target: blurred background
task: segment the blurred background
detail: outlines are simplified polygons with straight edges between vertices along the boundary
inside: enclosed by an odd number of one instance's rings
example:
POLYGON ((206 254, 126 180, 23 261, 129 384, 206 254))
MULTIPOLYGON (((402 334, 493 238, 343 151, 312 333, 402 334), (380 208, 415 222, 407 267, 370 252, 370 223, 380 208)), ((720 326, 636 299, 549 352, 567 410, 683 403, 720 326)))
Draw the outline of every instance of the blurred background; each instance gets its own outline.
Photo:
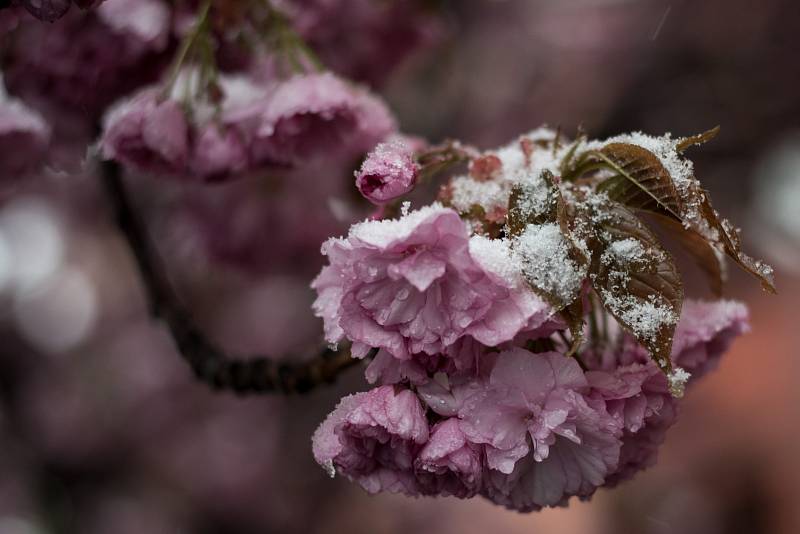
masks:
MULTIPOLYGON (((717 209, 743 228, 745 249, 775 265, 779 295, 764 295, 756 282, 732 269, 727 296, 749 303, 753 330, 736 342, 718 370, 687 394, 680 420, 669 433, 657 465, 614 491, 602 490, 589 502, 571 502, 569 507, 521 516, 479 500, 415 499, 389 495, 369 496, 346 480, 328 478, 311 457, 310 435, 343 394, 365 388, 360 370, 352 370, 332 387, 301 397, 240 398, 211 392, 194 381, 163 328, 148 318, 138 277, 92 176, 64 175, 2 197, 0 220, 0 534, 100 533, 451 533, 516 532, 685 534, 800 533, 800 386, 800 330, 797 317, 800 276, 800 7, 795 0, 455 0, 435 2, 424 43, 388 76, 361 75, 382 91, 400 118, 403 130, 435 141, 455 137, 488 149, 544 123, 572 134, 580 124, 594 138, 634 130, 687 136, 721 124, 718 139, 691 152, 699 179, 712 194, 717 209)), ((168 189, 149 194, 147 181, 139 182, 138 202, 147 210, 153 235, 169 265, 171 278, 205 329, 231 352, 304 353, 320 339, 321 323, 311 316, 309 282, 323 263, 317 248, 326 235, 342 233, 349 216, 338 200, 354 191, 347 175, 302 197, 278 197, 268 205, 250 202, 249 185, 220 186, 211 197, 188 198, 168 189), (281 235, 263 236, 278 218, 281 235)), ((389 32, 380 39, 407 39, 389 32)), ((685 277, 698 277, 687 263, 685 277)))

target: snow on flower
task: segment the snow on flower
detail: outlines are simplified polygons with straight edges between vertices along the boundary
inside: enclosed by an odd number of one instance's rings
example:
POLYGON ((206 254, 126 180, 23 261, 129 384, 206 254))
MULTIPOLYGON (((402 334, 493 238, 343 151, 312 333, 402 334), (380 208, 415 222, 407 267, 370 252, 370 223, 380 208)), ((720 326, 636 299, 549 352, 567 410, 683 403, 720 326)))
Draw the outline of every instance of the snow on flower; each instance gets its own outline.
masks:
POLYGON ((399 141, 394 141, 380 144, 370 153, 356 174, 356 186, 364 197, 376 204, 383 204, 407 193, 415 186, 419 171, 419 165, 415 162, 413 153, 409 147, 399 141))
POLYGON ((199 98, 186 100, 183 95, 198 92, 198 73, 194 69, 181 72, 168 95, 160 86, 149 87, 116 105, 106 116, 101 148, 104 158, 116 160, 139 171, 166 175, 185 180, 212 182, 227 180, 266 170, 286 170, 301 166, 310 166, 320 156, 336 159, 364 153, 394 130, 394 120, 381 102, 364 91, 350 87, 331 74, 300 76, 276 84, 259 82, 243 75, 221 76, 217 82, 223 99, 216 104, 199 98))
POLYGON ((385 491, 417 494, 419 490, 414 474, 414 459, 422 446, 428 441, 429 429, 421 404, 415 394, 408 390, 396 391, 393 386, 382 386, 367 392, 354 394, 344 398, 315 433, 312 440, 315 459, 332 475, 339 473, 357 482, 370 493, 385 491))
POLYGON ((521 283, 506 279, 484 268, 471 254, 468 228, 455 211, 435 204, 394 220, 363 222, 352 227, 347 238, 330 239, 322 247, 330 262, 311 285, 319 292, 314 307, 316 314, 324 319, 327 340, 333 344, 345 338, 353 342, 353 355, 363 357, 371 347, 383 348, 397 359, 408 360, 416 353, 436 354, 442 352, 462 337, 471 336, 486 345, 495 345, 510 340, 522 330, 539 326, 552 314, 550 308, 521 283))
POLYGON ((185 172, 189 155, 189 125, 179 102, 171 99, 161 99, 158 89, 152 88, 143 91, 132 98, 116 106, 106 117, 104 131, 101 141, 101 153, 107 159, 113 159, 140 171, 162 174, 181 174, 185 172))

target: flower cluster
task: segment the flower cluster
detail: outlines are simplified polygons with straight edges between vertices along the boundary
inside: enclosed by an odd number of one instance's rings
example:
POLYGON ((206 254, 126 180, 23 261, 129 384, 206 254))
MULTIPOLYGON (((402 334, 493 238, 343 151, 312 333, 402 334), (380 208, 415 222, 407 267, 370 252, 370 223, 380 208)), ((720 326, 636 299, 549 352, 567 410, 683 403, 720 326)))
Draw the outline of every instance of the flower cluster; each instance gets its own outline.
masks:
MULTIPOLYGON (((145 83, 153 82, 167 63, 170 49, 172 15, 169 5, 162 0, 113 0, 88 11, 72 10, 54 24, 44 24, 29 17, 20 17, 17 27, 6 35, 7 43, 4 68, 10 90, 27 100, 54 105, 62 112, 76 113, 80 116, 98 117, 109 104, 145 83)), ((43 6, 56 2, 35 2, 43 6)))
POLYGON ((189 94, 195 93, 193 72, 176 80, 171 93, 165 95, 161 86, 149 87, 115 106, 106 117, 101 149, 103 157, 116 160, 138 171, 200 181, 219 181, 268 170, 292 168, 301 163, 306 165, 323 156, 355 155, 365 152, 396 129, 394 119, 383 103, 364 89, 351 86, 331 73, 299 75, 278 83, 262 84, 249 77, 222 76, 218 81, 221 97, 214 107, 202 101, 182 102, 180 96, 189 84, 189 94))
MULTIPOLYGON (((598 487, 612 486, 654 463, 658 448, 677 415, 677 400, 670 394, 667 379, 628 335, 620 339, 622 348, 585 356, 590 367, 584 372, 576 360, 556 351, 535 352, 508 342, 503 349, 482 347, 474 368, 460 372, 451 354, 415 355, 414 360, 424 370, 413 374, 401 369, 406 362, 395 358, 380 365, 395 367, 394 373, 383 373, 384 385, 344 398, 313 436, 314 458, 332 474, 343 474, 371 493, 386 491, 415 495, 452 495, 463 499, 479 495, 504 506, 525 512, 565 504, 571 496, 590 497, 598 487)), ((675 340, 685 349, 673 354, 674 360, 694 371, 720 356, 732 337, 746 330, 746 310, 740 303, 726 302, 688 302, 675 340)))
MULTIPOLYGON (((329 239, 321 249, 329 261, 312 284, 318 295, 313 309, 323 320, 328 343, 348 343, 354 358, 371 358, 365 374, 375 389, 345 397, 312 438, 315 458, 332 475, 341 473, 371 493, 386 491, 415 495, 479 496, 520 512, 565 504, 572 497, 589 498, 599 487, 612 486, 652 464, 668 428, 675 422, 684 386, 714 366, 733 338, 747 330, 747 308, 733 301, 685 301, 670 258, 644 226, 625 209, 625 201, 597 186, 608 174, 578 186, 571 183, 586 173, 570 171, 570 158, 592 158, 609 143, 580 141, 560 147, 556 133, 542 128, 497 151, 481 154, 469 150, 469 175, 452 178, 442 191, 440 201, 411 212, 406 205, 397 219, 369 220, 353 225, 346 237, 329 239)), ((400 147, 380 146, 366 159, 356 183, 367 197, 386 183, 405 189, 403 176, 417 176, 425 166, 400 147), (365 183, 379 185, 365 191, 365 183)))

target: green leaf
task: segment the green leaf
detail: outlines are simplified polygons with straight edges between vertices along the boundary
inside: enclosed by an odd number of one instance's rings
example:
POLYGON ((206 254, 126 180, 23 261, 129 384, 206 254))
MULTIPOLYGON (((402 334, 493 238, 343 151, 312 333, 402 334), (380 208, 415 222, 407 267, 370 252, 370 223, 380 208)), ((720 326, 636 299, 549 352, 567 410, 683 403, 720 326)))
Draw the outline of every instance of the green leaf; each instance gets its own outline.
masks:
POLYGON ((661 246, 656 237, 630 210, 618 203, 612 201, 592 208, 596 231, 590 245, 592 252, 592 260, 589 271, 593 286, 608 312, 647 349, 658 366, 666 373, 671 371, 670 355, 675 329, 680 315, 683 299, 683 291, 680 276, 672 258, 661 246))

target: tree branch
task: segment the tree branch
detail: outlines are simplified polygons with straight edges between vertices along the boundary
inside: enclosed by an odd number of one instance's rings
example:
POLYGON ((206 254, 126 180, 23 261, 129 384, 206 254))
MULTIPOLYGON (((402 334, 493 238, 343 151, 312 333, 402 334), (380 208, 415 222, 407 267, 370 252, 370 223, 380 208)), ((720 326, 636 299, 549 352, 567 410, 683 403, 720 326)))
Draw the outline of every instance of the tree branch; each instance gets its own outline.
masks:
MULTIPOLYGON (((349 348, 337 351, 326 348, 310 361, 295 363, 283 363, 264 356, 249 358, 231 358, 209 340, 193 323, 188 312, 182 306, 173 292, 157 254, 147 236, 145 226, 132 206, 127 194, 118 164, 109 161, 100 163, 101 178, 115 214, 118 228, 125 238, 134 257, 146 291, 149 310, 153 317, 162 320, 166 323, 180 353, 192 369, 198 379, 215 389, 222 390, 231 390, 239 394, 280 392, 285 394, 304 393, 322 384, 332 382, 340 372, 358 363, 350 354, 349 348)), ((369 356, 374 356, 378 349, 373 349, 369 356)))

